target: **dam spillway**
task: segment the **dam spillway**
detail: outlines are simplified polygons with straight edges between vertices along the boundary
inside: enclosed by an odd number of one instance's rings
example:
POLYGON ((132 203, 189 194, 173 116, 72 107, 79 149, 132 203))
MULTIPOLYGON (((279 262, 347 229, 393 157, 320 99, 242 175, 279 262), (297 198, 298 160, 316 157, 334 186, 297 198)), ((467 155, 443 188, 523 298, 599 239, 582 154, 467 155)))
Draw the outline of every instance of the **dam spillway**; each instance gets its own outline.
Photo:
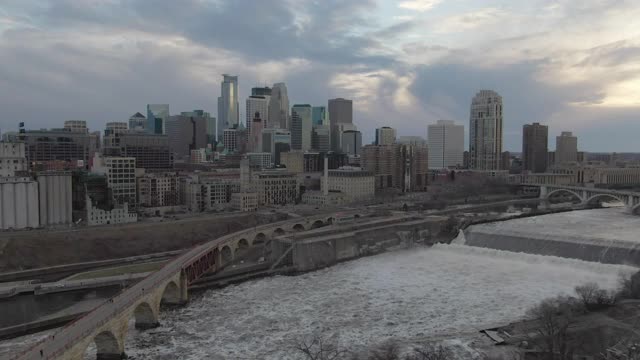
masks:
POLYGON ((610 264, 623 264, 640 266, 640 217, 626 213, 621 208, 606 208, 537 216, 498 222, 470 226, 455 242, 465 245, 532 254, 556 256, 610 264))

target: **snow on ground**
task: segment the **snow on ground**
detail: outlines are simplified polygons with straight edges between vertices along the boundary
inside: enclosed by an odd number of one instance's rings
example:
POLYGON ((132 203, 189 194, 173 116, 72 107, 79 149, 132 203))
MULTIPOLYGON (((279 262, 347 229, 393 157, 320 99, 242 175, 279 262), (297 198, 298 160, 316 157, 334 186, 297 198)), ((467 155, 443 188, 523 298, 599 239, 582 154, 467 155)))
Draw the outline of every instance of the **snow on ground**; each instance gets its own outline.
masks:
POLYGON ((464 342, 474 337, 481 328, 504 324, 523 317, 527 309, 544 298, 561 294, 570 294, 575 286, 592 280, 608 288, 615 287, 620 273, 634 271, 630 267, 592 263, 575 260, 522 254, 458 245, 438 245, 430 249, 420 248, 384 254, 340 264, 330 268, 294 277, 274 277, 252 281, 218 290, 207 291, 184 308, 163 313, 162 327, 149 331, 132 333, 127 341, 127 354, 140 359, 295 359, 290 347, 296 339, 318 332, 338 339, 341 345, 352 349, 376 345, 393 338, 411 341, 430 339, 464 342))

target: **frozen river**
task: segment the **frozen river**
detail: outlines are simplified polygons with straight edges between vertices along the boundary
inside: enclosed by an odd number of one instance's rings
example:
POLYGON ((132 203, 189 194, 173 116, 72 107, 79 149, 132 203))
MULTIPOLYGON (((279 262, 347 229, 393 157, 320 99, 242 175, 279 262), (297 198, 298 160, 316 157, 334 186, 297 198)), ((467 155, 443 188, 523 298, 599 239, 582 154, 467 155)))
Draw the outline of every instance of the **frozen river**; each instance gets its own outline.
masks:
MULTIPOLYGON (((556 257, 525 254, 454 244, 392 252, 340 264, 323 270, 292 277, 275 277, 256 280, 218 290, 211 290, 198 295, 185 307, 166 311, 161 314, 161 328, 140 332, 131 328, 126 345, 126 353, 134 359, 297 359, 291 348, 296 340, 315 334, 334 339, 344 348, 358 350, 377 345, 391 339, 397 339, 404 344, 417 344, 429 341, 443 341, 449 345, 455 345, 458 352, 464 351, 478 335, 479 329, 505 324, 522 318, 530 307, 545 298, 561 294, 572 294, 574 286, 593 281, 606 288, 616 287, 620 273, 632 273, 636 268, 620 265, 610 265, 556 257)), ((0 343, 0 354, 33 340, 34 336, 0 343)), ((580 235, 578 217, 590 215, 586 213, 570 219, 574 227, 573 235, 580 235)), ((541 224, 539 220, 529 220, 534 232, 541 224)), ((547 217, 552 222, 566 223, 560 218, 547 217)), ((618 228, 623 238, 629 233, 618 228)), ((471 352, 460 357, 472 358, 471 352)))

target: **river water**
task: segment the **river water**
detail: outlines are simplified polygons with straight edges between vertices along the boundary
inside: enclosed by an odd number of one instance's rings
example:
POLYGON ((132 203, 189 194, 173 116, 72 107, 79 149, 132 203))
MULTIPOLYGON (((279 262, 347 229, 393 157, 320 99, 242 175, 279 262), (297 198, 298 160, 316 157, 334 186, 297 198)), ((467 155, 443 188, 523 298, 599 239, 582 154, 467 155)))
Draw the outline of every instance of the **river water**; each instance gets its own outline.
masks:
MULTIPOLYGON (((479 340, 478 330, 509 323, 523 318, 529 308, 545 298, 562 294, 572 294, 574 286, 593 281, 606 288, 615 288, 621 274, 638 270, 630 266, 589 262, 581 260, 519 253, 455 244, 425 248, 421 247, 378 255, 339 264, 330 268, 293 277, 280 276, 255 280, 196 295, 185 307, 164 311, 161 315, 161 327, 139 332, 131 326, 126 345, 126 353, 133 359, 299 359, 292 347, 296 341, 318 334, 346 349, 358 351, 395 339, 407 346, 434 341, 450 346, 463 359, 474 358, 474 345, 479 340)), ((32 337, 0 343, 0 352, 16 348, 36 338, 32 337)), ((578 223, 573 234, 580 235, 578 223)))

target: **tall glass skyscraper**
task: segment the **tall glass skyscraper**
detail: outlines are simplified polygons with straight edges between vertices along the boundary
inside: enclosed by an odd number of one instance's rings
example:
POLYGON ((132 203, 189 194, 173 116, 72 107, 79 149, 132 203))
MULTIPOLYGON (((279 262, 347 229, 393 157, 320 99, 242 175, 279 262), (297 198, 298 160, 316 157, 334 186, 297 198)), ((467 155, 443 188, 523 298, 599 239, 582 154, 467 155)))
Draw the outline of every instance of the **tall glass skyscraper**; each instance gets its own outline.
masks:
POLYGON ((329 125, 329 121, 326 107, 324 106, 314 106, 312 109, 312 115, 313 125, 316 126, 320 125, 324 125, 328 126, 329 125))
POLYGON ((145 129, 147 133, 156 134, 166 134, 166 123, 168 120, 170 115, 169 108, 169 104, 147 104, 147 125, 145 129))
POLYGON ((311 150, 312 146, 312 107, 307 104, 301 104, 292 106, 291 119, 291 149, 298 150, 306 151, 311 150))
POLYGON ((230 128, 237 127, 239 124, 239 112, 238 89, 238 77, 225 74, 223 74, 223 81, 221 84, 221 95, 218 99, 218 117, 217 136, 218 140, 222 140, 224 130, 230 128))

